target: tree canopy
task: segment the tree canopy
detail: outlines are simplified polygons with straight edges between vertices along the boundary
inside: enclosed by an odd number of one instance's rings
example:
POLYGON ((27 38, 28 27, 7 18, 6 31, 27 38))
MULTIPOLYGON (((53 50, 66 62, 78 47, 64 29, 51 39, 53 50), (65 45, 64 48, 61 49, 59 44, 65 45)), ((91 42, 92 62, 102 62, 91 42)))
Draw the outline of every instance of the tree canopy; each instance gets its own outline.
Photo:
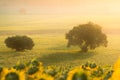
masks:
POLYGON ((98 47, 102 45, 106 47, 107 47, 107 43, 108 43, 106 34, 103 33, 102 30, 101 26, 98 25, 90 22, 86 24, 83 24, 73 27, 73 29, 69 31, 66 35, 66 39, 68 40, 68 45, 66 46, 70 47, 71 45, 76 46, 76 45, 80 47, 83 52, 87 52, 89 48, 90 49, 96 49, 94 48, 98 47))
POLYGON ((13 37, 8 37, 5 41, 6 46, 10 48, 15 49, 17 51, 30 50, 33 48, 34 44, 31 38, 30 38, 26 36, 11 36, 13 37))

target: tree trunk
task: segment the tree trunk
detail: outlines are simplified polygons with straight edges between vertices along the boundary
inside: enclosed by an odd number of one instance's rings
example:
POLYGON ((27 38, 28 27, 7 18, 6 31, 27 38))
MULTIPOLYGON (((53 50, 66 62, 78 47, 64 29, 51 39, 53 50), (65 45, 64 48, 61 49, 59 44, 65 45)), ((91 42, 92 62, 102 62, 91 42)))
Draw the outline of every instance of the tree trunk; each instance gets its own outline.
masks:
POLYGON ((88 50, 88 44, 87 46, 86 44, 82 46, 81 49, 82 52, 87 52, 88 50))

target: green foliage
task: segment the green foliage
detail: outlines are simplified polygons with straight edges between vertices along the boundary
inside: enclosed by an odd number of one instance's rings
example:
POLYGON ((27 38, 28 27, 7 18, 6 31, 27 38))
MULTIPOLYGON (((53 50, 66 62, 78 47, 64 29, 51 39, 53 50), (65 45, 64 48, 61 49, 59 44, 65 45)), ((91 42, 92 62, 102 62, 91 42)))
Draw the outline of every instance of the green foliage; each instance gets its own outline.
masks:
POLYGON ((25 69, 25 64, 19 62, 14 66, 12 67, 17 70, 21 70, 25 69))
POLYGON ((91 63, 90 66, 90 68, 94 68, 98 66, 94 63, 91 63))
POLYGON ((82 65, 82 69, 86 70, 86 67, 88 67, 92 69, 97 67, 97 64, 93 62, 86 62, 86 63, 82 65))
POLYGON ((104 78, 104 80, 108 80, 112 75, 114 71, 112 70, 110 70, 110 72, 109 70, 104 78))
POLYGON ((46 70, 45 73, 51 75, 51 76, 55 76, 57 72, 56 71, 54 68, 50 68, 46 70))
POLYGON ((97 70, 92 71, 91 74, 92 76, 97 77, 101 77, 104 73, 103 68, 99 66, 97 69, 97 70))
POLYGON ((59 76, 58 80, 66 80, 67 76, 66 74, 63 74, 59 76))
POLYGON ((26 62, 26 66, 36 67, 40 66, 39 60, 37 59, 34 59, 30 60, 27 64, 26 62))
POLYGON ((39 66, 39 61, 37 59, 33 59, 31 62, 32 66, 39 66))
POLYGON ((21 51, 26 50, 24 49, 31 50, 33 48, 34 44, 31 38, 30 38, 26 36, 11 36, 13 37, 8 37, 5 41, 6 46, 13 49, 16 49, 16 51, 21 51))
POLYGON ((95 48, 100 46, 101 45, 105 46, 106 48, 107 46, 107 42, 108 44, 107 37, 102 31, 101 27, 98 25, 92 23, 88 23, 86 24, 82 24, 78 26, 76 26, 66 34, 66 39, 68 39, 68 47, 72 46, 70 45, 76 46, 76 45, 80 47, 83 52, 87 52, 89 48, 90 49, 95 49, 95 48))
POLYGON ((31 67, 29 68, 27 73, 30 75, 34 74, 35 73, 39 70, 37 67, 31 67))

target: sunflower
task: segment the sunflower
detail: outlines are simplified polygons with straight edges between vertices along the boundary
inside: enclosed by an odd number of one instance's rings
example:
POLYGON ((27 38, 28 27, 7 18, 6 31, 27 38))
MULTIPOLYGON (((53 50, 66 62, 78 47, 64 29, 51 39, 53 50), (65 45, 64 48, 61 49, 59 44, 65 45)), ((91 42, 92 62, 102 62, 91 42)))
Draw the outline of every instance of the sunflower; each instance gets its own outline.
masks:
POLYGON ((115 69, 120 68, 120 57, 114 65, 114 70, 117 70, 115 69))
POLYGON ((116 63, 115 63, 114 67, 114 71, 112 76, 110 80, 120 80, 120 57, 116 63))
POLYGON ((110 80, 120 80, 120 69, 118 69, 114 71, 112 76, 110 80))
POLYGON ((69 72, 68 75, 67 80, 87 80, 87 75, 83 70, 79 68, 75 68, 75 69, 69 72))
POLYGON ((25 74, 24 73, 26 72, 22 71, 17 71, 16 69, 10 68, 12 69, 4 68, 3 69, 3 70, 1 74, 1 80, 13 80, 11 79, 18 80, 25 80, 25 74))

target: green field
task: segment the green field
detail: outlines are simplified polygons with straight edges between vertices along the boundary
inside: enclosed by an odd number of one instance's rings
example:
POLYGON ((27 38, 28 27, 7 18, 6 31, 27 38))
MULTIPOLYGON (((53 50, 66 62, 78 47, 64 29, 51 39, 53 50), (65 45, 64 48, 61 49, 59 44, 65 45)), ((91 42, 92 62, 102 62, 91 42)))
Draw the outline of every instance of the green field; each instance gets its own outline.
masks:
POLYGON ((107 34, 109 43, 107 48, 101 47, 98 48, 93 51, 90 51, 86 53, 81 53, 79 47, 72 47, 68 48, 66 47, 67 43, 67 41, 65 38, 65 32, 66 34, 67 30, 48 30, 42 31, 36 30, 32 31, 12 31, 6 30, 8 31, 2 31, 1 29, 0 34, 0 66, 3 66, 8 67, 13 66, 16 62, 20 61, 23 62, 27 62, 32 59, 34 58, 38 58, 41 62, 43 62, 45 66, 50 65, 60 65, 62 64, 79 65, 88 61, 93 61, 97 63, 97 64, 104 65, 113 65, 116 60, 117 60, 120 55, 120 42, 119 44, 120 39, 119 35, 113 34, 107 34), (16 34, 24 34, 32 38, 35 44, 34 48, 32 50, 23 52, 17 52, 6 47, 4 43, 4 40, 9 36, 15 35, 16 34))

